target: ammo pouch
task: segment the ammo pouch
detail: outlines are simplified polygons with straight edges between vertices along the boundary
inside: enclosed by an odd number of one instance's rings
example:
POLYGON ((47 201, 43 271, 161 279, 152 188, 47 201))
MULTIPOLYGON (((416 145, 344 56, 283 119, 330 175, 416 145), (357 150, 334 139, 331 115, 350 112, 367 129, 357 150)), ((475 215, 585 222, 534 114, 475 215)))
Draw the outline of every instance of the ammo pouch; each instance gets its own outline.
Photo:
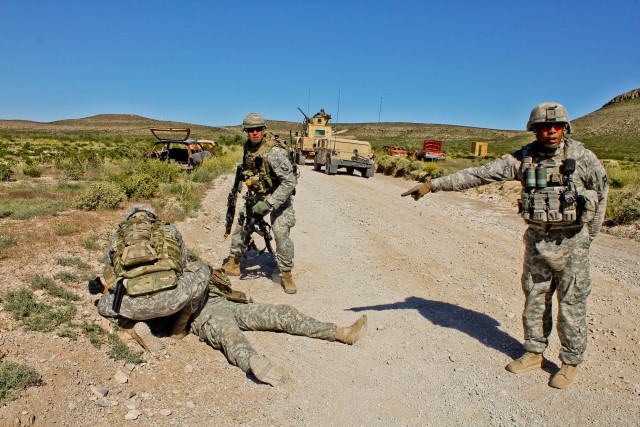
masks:
POLYGON ((543 160, 538 163, 534 163, 532 157, 525 157, 522 164, 522 191, 519 203, 519 212, 527 223, 562 225, 580 224, 579 213, 578 196, 573 189, 571 176, 575 168, 575 161, 572 156, 565 158, 564 164, 560 165, 556 160, 550 159, 543 160))
POLYGON ((525 221, 542 224, 551 223, 561 225, 576 224, 578 221, 577 208, 578 210, 577 196, 574 192, 563 186, 535 189, 530 191, 523 189, 519 203, 519 210, 522 216, 525 221))

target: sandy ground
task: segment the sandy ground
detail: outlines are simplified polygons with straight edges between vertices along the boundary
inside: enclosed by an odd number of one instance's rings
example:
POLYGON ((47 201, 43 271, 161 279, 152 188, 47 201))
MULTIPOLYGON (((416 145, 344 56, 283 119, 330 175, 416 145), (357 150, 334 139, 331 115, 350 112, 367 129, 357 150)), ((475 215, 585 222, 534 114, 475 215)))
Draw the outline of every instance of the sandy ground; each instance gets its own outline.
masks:
MULTIPOLYGON (((416 202, 398 195, 414 183, 377 174, 371 179, 345 175, 328 176, 304 166, 294 202, 298 223, 291 232, 296 245, 294 276, 300 289, 296 295, 285 295, 278 282, 274 257, 268 253, 247 261, 244 275, 233 279, 233 286, 250 294, 256 301, 291 304, 318 319, 346 325, 365 313, 369 319, 368 335, 354 346, 268 332, 246 333, 257 350, 288 370, 291 380, 278 389, 257 383, 193 335, 177 342, 165 337, 166 350, 137 367, 112 360, 82 337, 75 342, 49 334, 27 332, 0 310, 0 348, 7 360, 34 365, 43 377, 43 385, 27 389, 18 400, 0 408, 0 426, 206 426, 217 425, 284 426, 458 426, 463 425, 516 426, 627 426, 640 425, 640 332, 640 242, 600 234, 592 246, 591 265, 593 288, 588 307, 589 350, 575 386, 563 392, 549 387, 547 383, 560 364, 558 338, 554 331, 543 369, 519 375, 509 374, 503 366, 523 352, 521 317, 523 298, 519 283, 524 226, 512 207, 489 195, 437 193, 416 202)), ((225 177, 208 194, 201 215, 178 225, 189 247, 211 264, 220 265, 227 255, 230 241, 223 239, 223 223, 230 177, 225 177)), ((81 318, 99 321, 82 283, 75 290, 84 297, 78 305, 81 318)), ((27 268, 2 260, 0 266, 4 279, 10 270, 24 282, 27 268)), ((65 247, 51 248, 52 253, 75 250, 65 247)))

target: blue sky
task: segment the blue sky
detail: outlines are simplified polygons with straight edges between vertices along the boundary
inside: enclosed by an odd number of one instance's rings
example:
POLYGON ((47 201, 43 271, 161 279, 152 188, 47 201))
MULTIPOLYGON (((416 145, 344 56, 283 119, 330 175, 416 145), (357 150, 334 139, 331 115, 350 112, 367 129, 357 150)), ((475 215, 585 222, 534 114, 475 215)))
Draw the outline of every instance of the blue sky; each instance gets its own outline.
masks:
POLYGON ((45 122, 109 113, 128 114, 214 126, 237 125, 246 113, 257 110, 268 119, 298 121, 303 117, 296 107, 312 115, 322 107, 333 116, 333 122, 396 122, 437 123, 501 129, 524 129, 531 107, 542 101, 562 102, 573 119, 594 111, 615 96, 640 87, 640 2, 636 0, 582 1, 504 1, 350 0, 196 1, 0 0, 0 119, 21 119, 45 122))

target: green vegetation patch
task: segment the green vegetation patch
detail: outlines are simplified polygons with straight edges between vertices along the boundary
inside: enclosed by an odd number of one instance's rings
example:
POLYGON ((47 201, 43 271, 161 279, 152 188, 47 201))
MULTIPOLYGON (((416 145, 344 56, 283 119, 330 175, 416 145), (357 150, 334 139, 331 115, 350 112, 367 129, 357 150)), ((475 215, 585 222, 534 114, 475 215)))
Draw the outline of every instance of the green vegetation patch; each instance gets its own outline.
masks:
POLYGON ((145 361, 142 357, 144 351, 137 352, 131 350, 116 334, 110 334, 109 337, 109 341, 110 349, 107 353, 108 356, 116 360, 122 360, 126 363, 140 364, 145 361))
POLYGON ((13 235, 5 234, 0 234, 0 249, 7 249, 13 247, 17 245, 17 240, 13 235))
POLYGON ((0 217, 9 217, 13 219, 29 219, 37 216, 50 215, 54 215, 69 208, 69 203, 65 201, 60 201, 43 198, 34 198, 30 199, 0 199, 0 217))
POLYGON ((123 190, 129 200, 138 200, 151 199, 159 192, 160 186, 160 181, 151 174, 135 174, 121 173, 111 177, 110 181, 114 183, 123 190))
POLYGON ((91 268, 91 266, 81 259, 77 257, 61 257, 56 259, 56 264, 66 267, 75 267, 81 269, 86 270, 91 268))
POLYGON ((0 407, 16 399, 23 390, 30 386, 38 385, 40 382, 40 375, 32 368, 28 366, 5 361, 0 361, 0 407))
POLYGON ((65 271, 57 272, 54 276, 55 279, 61 281, 61 282, 70 283, 80 282, 81 280, 79 276, 73 273, 65 271))
POLYGON ((82 330, 85 335, 89 340, 92 345, 96 348, 101 348, 106 333, 98 324, 84 322, 75 326, 82 330))
POLYGON ((76 311, 75 307, 65 300, 59 299, 52 303, 38 302, 32 292, 25 288, 20 289, 7 294, 4 299, 4 310, 11 314, 14 320, 22 322, 26 329, 31 331, 50 332, 63 323, 68 323, 73 317, 76 311))
POLYGON ((44 290, 50 295, 61 299, 68 302, 71 301, 77 301, 81 298, 79 296, 73 293, 68 291, 56 284, 53 279, 39 274, 35 274, 29 277, 29 285, 30 289, 35 290, 44 290))
POLYGON ((101 250, 101 247, 99 243, 99 237, 95 235, 91 235, 83 241, 82 246, 86 249, 92 251, 97 251, 101 250))
POLYGON ((119 207, 120 203, 126 199, 126 194, 117 184, 110 182, 98 182, 92 186, 85 189, 80 195, 73 205, 77 208, 88 211, 91 211, 99 209, 114 209, 119 207))

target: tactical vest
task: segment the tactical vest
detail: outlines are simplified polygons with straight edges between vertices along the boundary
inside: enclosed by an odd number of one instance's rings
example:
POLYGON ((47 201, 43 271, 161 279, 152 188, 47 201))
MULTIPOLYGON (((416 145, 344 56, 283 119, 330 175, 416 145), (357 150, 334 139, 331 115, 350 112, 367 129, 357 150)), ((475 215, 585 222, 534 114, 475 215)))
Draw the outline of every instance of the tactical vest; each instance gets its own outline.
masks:
POLYGON ((575 160, 572 149, 568 147, 565 141, 564 161, 560 162, 554 159, 544 159, 537 163, 533 163, 533 158, 530 154, 525 156, 522 162, 522 191, 519 203, 519 210, 524 220, 528 223, 562 225, 580 224, 580 207, 578 201, 579 196, 572 180, 572 175, 575 170, 575 160), (567 153, 568 149, 572 153, 567 153))
POLYGON ((133 296, 148 294, 175 287, 178 281, 178 276, 183 270, 181 244, 171 231, 165 227, 165 222, 146 218, 132 218, 121 223, 114 237, 112 244, 115 251, 112 258, 112 265, 105 268, 104 275, 108 288, 113 289, 118 279, 127 279, 123 282, 128 295, 133 296))
POLYGON ((285 143, 276 138, 272 135, 268 135, 257 150, 254 151, 250 141, 246 142, 244 148, 244 155, 243 162, 245 167, 244 174, 245 181, 250 180, 250 186, 251 191, 255 192, 260 200, 264 200, 268 195, 272 194, 278 184, 277 177, 270 167, 266 158, 271 149, 277 146, 282 148, 289 152, 289 149, 285 143))

